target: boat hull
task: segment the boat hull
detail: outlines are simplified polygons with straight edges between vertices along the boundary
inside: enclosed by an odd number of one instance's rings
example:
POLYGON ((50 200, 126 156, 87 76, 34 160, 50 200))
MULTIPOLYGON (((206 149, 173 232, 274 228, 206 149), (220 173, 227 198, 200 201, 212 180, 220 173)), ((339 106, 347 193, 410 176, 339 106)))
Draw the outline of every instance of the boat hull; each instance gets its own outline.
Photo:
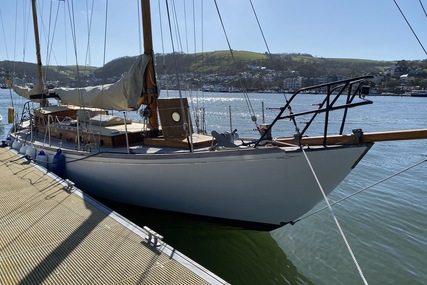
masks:
MULTIPOLYGON (((91 153, 62 150, 65 157, 65 175, 86 193, 101 198, 140 206, 216 218, 277 227, 296 220, 311 209, 324 198, 301 150, 286 151, 282 148, 271 148, 228 150, 197 153, 153 154, 91 153)), ((351 170, 369 149, 372 144, 312 148, 305 150, 309 159, 324 190, 328 195, 348 175, 351 170)), ((44 151, 52 157, 56 149, 44 147, 44 151)))

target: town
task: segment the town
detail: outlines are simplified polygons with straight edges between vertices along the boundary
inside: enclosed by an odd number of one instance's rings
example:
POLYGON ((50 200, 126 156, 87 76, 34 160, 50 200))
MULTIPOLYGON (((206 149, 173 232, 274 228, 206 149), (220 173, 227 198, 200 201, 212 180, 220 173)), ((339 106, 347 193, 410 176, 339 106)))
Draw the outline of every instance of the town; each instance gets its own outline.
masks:
MULTIPOLYGON (((293 92, 304 87, 340 80, 351 77, 369 74, 375 76, 371 82, 371 94, 404 96, 402 95, 422 96, 427 95, 427 60, 411 61, 402 60, 398 61, 383 61, 348 59, 335 59, 319 58, 304 54, 285 54, 271 55, 240 51, 234 53, 237 60, 231 61, 227 58, 227 52, 218 51, 196 56, 185 54, 156 54, 156 65, 158 72, 158 81, 162 89, 174 90, 179 89, 198 90, 208 92, 293 92), (180 72, 179 77, 175 71, 168 66, 173 66, 172 60, 178 60, 180 72)), ((106 84, 116 82, 124 75, 132 64, 136 57, 123 57, 111 61, 101 68, 84 66, 78 75, 72 66, 56 66, 44 67, 46 77, 45 82, 50 87, 66 86, 73 87, 106 84)), ((13 78, 12 83, 17 84, 33 84, 37 75, 35 64, 9 61, 0 61, 0 84, 1 88, 7 88, 7 80, 13 78)))

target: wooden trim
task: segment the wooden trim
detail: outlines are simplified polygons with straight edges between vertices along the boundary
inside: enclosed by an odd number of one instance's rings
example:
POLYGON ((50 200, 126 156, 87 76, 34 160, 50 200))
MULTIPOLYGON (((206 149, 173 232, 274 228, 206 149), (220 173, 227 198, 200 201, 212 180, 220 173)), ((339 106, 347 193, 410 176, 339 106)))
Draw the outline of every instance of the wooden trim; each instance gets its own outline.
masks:
MULTIPOLYGON (((354 135, 340 135, 328 136, 326 139, 326 145, 347 144, 354 144, 374 142, 406 140, 423 139, 427 139, 427 129, 416 129, 414 130, 402 130, 382 132, 363 133, 360 139, 354 135)), ((324 141, 324 137, 322 136, 320 137, 307 137, 301 138, 301 145, 322 145, 324 141)), ((280 144, 291 144, 295 145, 297 144, 294 138, 280 138, 271 142, 274 146, 276 140, 279 143, 277 145, 284 146, 280 144)))

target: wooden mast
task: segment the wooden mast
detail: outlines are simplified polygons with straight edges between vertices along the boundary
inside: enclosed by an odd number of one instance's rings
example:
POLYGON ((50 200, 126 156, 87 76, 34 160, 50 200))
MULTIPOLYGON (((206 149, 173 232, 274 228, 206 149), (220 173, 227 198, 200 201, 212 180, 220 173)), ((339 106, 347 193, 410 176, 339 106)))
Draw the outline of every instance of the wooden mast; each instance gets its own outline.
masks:
MULTIPOLYGON (((39 94, 43 94, 44 86, 42 76, 42 66, 40 48, 39 34, 38 27, 37 15, 36 4, 36 0, 32 0, 32 10, 33 20, 34 32, 36 48, 37 63, 38 77, 36 85, 34 86, 35 92, 39 94)), ((42 99, 41 105, 45 107, 45 99, 42 99)))
POLYGON ((144 45, 144 54, 150 56, 150 60, 147 65, 145 72, 145 76, 146 88, 138 102, 138 106, 144 104, 148 106, 151 110, 151 115, 149 119, 150 128, 152 135, 156 136, 158 133, 159 124, 158 121, 158 111, 157 100, 159 93, 159 91, 157 87, 155 70, 154 57, 153 45, 152 36, 151 17, 150 10, 150 0, 141 0, 142 18, 143 37, 144 45))

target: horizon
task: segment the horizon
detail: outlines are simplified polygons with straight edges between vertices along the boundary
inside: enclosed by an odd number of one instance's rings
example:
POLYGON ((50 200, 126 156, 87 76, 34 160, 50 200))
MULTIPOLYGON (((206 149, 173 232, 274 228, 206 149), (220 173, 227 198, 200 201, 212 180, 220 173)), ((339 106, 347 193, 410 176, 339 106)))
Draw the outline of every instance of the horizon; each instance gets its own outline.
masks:
MULTIPOLYGON (((184 8, 179 8, 173 5, 171 14, 177 15, 177 19, 171 19, 172 37, 169 32, 165 5, 159 2, 151 4, 151 16, 153 21, 154 53, 159 54, 177 52, 189 54, 227 50, 229 45, 235 50, 265 53, 269 49, 272 54, 309 54, 316 58, 355 59, 380 61, 425 60, 427 56, 393 2, 360 0, 356 3, 347 3, 344 7, 340 0, 330 0, 320 3, 314 0, 286 1, 270 1, 255 0, 251 2, 240 0, 229 2, 218 0, 218 7, 228 37, 225 37, 214 3, 198 0, 183 0, 184 8), (260 24, 263 29, 262 35, 250 4, 253 3, 260 24), (324 11, 328 11, 331 15, 330 19, 324 19, 324 11), (200 11, 203 11, 203 29, 198 26, 202 23, 200 11), (265 36, 268 46, 264 44, 263 35, 265 36)), ((122 1, 112 0, 106 8, 104 3, 88 8, 85 3, 68 1, 37 1, 41 47, 42 63, 48 65, 84 65, 100 67, 114 59, 126 56, 135 56, 142 53, 142 41, 140 35, 138 5, 134 3, 124 6, 122 1), (75 31, 70 30, 70 22, 75 22, 75 31), (70 40, 69 35, 76 33, 74 40, 70 40)), ((35 63, 34 40, 31 16, 31 5, 26 0, 16 0, 14 5, 0 7, 3 42, 0 46, 0 60, 35 63)), ((418 32, 424 30, 427 18, 419 3, 411 3, 400 1, 399 5, 423 45, 427 43, 427 34, 418 32)))

